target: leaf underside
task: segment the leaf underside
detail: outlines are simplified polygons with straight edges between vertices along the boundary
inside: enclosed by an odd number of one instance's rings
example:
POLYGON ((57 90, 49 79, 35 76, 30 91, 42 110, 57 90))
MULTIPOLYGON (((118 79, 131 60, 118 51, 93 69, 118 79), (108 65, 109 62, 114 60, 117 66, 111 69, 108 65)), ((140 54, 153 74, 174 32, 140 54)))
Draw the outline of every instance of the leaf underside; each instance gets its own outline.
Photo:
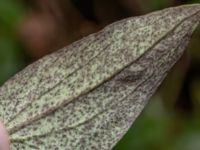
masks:
POLYGON ((52 150, 56 149, 75 150, 110 150, 122 137, 127 131, 142 110, 149 99, 156 90, 171 68, 181 56, 189 41, 194 30, 198 25, 200 17, 200 4, 188 5, 171 8, 166 9, 142 16, 125 19, 112 24, 108 26, 101 31, 84 38, 62 49, 43 58, 27 67, 9 80, 0 88, 0 117, 8 129, 10 136, 12 149, 28 150, 35 149, 47 149, 52 150))

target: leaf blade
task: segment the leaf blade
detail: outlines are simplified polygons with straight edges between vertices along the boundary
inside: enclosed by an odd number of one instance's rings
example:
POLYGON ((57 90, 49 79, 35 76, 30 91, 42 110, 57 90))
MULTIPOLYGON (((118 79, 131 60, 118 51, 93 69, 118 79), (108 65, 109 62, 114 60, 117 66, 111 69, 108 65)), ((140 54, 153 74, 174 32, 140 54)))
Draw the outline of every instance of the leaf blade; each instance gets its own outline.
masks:
MULTIPOLYGON (((4 118, 8 119, 8 128, 11 132, 11 139, 15 146, 21 143, 29 147, 40 146, 47 149, 52 149, 66 147, 70 149, 81 149, 82 146, 86 149, 111 149, 115 144, 125 133, 144 107, 148 99, 155 91, 169 70, 182 54, 183 50, 187 44, 194 29, 197 25, 199 21, 199 17, 200 5, 194 5, 190 6, 184 6, 168 9, 140 17, 127 19, 119 22, 104 29, 101 33, 93 35, 69 47, 73 49, 87 41, 92 42, 97 36, 105 38, 102 34, 111 33, 112 39, 108 38, 111 45, 103 44, 103 47, 107 47, 104 53, 100 53, 88 66, 84 66, 81 71, 77 70, 78 74, 71 77, 67 77, 63 85, 58 87, 64 95, 57 97, 55 93, 47 93, 47 97, 52 101, 46 101, 43 99, 32 99, 35 101, 30 101, 31 105, 23 105, 28 107, 17 115, 13 120, 8 117, 6 112, 4 118), (135 28, 140 26, 141 19, 144 24, 131 34, 127 30, 127 24, 133 23, 135 28), (40 105, 39 109, 35 104, 44 105, 52 102, 56 100, 62 100, 57 105, 57 101, 44 110, 40 105), (69 83, 75 84, 75 88, 70 88, 69 83), (53 108, 56 106, 58 107, 54 110, 47 111, 53 108), (81 87, 80 86, 76 81, 80 81, 81 87), (181 14, 173 14, 176 12, 181 14), (103 63, 99 62, 103 59, 103 63), (125 26, 125 29, 121 28, 125 26), (68 89, 70 92, 66 92, 68 89), (120 56, 123 58, 118 58, 120 56)), ((58 61, 59 52, 46 57, 42 61, 44 66, 49 66, 50 59, 53 58, 53 62, 58 61)), ((74 58, 66 64, 74 64, 75 59, 82 56, 72 52, 74 58)), ((21 78, 17 77, 12 81, 8 81, 7 86, 21 78)), ((59 70, 62 61, 56 64, 59 70)), ((97 48, 96 52, 93 56, 102 50, 97 48)), ((86 65, 88 59, 83 59, 86 63, 80 62, 86 65)), ((88 53, 91 49, 84 51, 88 53)), ((52 76, 55 77, 55 71, 52 76)), ((28 77, 32 73, 28 73, 28 77)), ((44 82, 41 86, 45 86, 44 82)), ((43 75, 45 78, 45 72, 43 75)))

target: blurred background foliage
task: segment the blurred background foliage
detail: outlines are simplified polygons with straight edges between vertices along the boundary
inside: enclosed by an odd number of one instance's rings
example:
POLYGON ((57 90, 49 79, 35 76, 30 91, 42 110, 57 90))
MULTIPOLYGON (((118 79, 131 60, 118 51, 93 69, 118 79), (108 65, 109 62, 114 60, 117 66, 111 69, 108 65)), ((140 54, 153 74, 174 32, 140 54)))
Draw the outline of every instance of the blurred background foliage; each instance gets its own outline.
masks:
MULTIPOLYGON (((1 85, 11 76, 32 62, 49 53, 69 44, 82 37, 99 30, 108 24, 123 18, 145 14, 149 12, 169 7, 183 4, 196 3, 200 2, 199 0, 110 0, 24 0, 0 0, 0 77, 0 81, 1 85)), ((170 74, 137 120, 129 131, 124 137, 116 146, 114 150, 200 150, 200 68, 200 28, 198 28, 195 33, 191 42, 187 50, 181 59, 173 69, 170 74)))

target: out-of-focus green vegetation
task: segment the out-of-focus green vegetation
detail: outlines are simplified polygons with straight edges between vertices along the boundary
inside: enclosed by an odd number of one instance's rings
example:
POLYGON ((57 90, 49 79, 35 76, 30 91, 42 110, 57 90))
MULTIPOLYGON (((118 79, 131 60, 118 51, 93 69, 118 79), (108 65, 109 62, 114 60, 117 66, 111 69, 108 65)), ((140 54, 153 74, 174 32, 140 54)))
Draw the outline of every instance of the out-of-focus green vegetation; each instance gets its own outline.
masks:
MULTIPOLYGON (((167 7, 189 3, 199 3, 199 0, 136 0, 87 0, 83 1, 79 0, 64 0, 50 1, 29 0, 25 1, 21 0, 0 0, 0 82, 1 84, 16 72, 32 61, 58 48, 68 44, 72 41, 93 32, 97 31, 107 24, 122 18, 143 14, 167 7)), ((200 150, 200 68, 200 27, 195 33, 187 51, 167 78, 155 96, 151 100, 143 112, 138 118, 129 131, 124 137, 116 146, 113 150, 200 150)))
POLYGON ((0 75, 0 84, 1 84, 12 75, 19 70, 23 66, 24 62, 22 47, 19 41, 19 37, 17 37, 16 29, 17 25, 21 18, 24 14, 24 9, 22 4, 16 1, 10 0, 0 0, 0 70, 1 68, 0 75))

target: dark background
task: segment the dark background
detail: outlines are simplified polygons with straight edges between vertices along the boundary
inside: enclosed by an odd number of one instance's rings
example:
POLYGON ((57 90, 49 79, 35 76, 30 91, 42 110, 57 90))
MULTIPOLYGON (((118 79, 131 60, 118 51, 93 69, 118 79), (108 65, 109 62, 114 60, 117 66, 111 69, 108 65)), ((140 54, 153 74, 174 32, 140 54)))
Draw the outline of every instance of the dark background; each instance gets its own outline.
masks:
MULTIPOLYGON (((11 76, 29 64, 45 55, 71 43, 76 40, 89 34, 98 31, 108 24, 126 17, 141 15, 150 12, 172 6, 191 3, 200 2, 199 0, 0 0, 0 83, 1 85, 11 76)), ((184 55, 171 72, 143 112, 126 135, 117 145, 113 150, 200 150, 200 68, 200 28, 198 28, 195 33, 184 55)))

